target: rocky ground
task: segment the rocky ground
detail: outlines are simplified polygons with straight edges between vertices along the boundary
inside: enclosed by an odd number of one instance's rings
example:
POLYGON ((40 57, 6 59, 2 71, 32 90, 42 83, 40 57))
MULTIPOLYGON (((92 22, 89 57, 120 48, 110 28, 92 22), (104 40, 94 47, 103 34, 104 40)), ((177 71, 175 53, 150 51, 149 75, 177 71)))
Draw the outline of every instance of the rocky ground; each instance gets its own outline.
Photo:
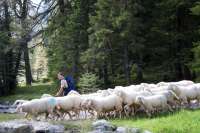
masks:
MULTIPOLYGON (((22 120, 11 120, 13 121, 1 122, 0 125, 0 133, 80 133, 83 131, 79 130, 65 130, 64 126, 62 125, 57 125, 51 124, 47 122, 34 121, 22 120)), ((88 132, 89 133, 151 133, 151 132, 146 130, 142 130, 138 128, 131 128, 121 127, 117 127, 113 125, 109 122, 105 120, 98 120, 94 122, 93 122, 91 126, 92 131, 88 132)))

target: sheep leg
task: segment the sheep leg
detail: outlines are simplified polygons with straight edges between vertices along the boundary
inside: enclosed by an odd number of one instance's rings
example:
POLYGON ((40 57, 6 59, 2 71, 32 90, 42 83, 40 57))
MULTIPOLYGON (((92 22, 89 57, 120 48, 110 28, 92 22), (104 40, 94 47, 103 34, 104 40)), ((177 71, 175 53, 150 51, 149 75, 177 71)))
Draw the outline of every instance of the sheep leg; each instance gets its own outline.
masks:
POLYGON ((200 103, 200 97, 198 95, 197 100, 199 106, 200 103))
POLYGON ((131 115, 134 116, 135 114, 135 110, 133 106, 131 108, 131 115))
POLYGON ((171 111, 169 112, 173 112, 173 110, 169 104, 167 104, 164 106, 162 107, 165 108, 165 109, 171 111))
POLYGON ((173 108, 175 108, 176 110, 177 106, 176 101, 172 101, 168 103, 171 104, 173 108))
POLYGON ((28 119, 28 113, 25 113, 24 117, 27 119, 28 119))
POLYGON ((56 117, 55 119, 56 121, 60 118, 58 117, 61 117, 61 112, 60 112, 56 110, 55 109, 54 113, 56 117))
POLYGON ((124 112, 127 118, 129 115, 129 109, 130 109, 128 105, 127 105, 125 106, 124 107, 124 112))
POLYGON ((49 113, 47 111, 45 114, 45 120, 47 120, 49 113))
POLYGON ((87 114, 86 110, 82 111, 84 112, 84 119, 87 119, 87 114))
POLYGON ((37 115, 35 113, 33 116, 33 120, 40 121, 40 119, 37 119, 37 115))
POLYGON ((106 113, 101 113, 104 114, 105 118, 108 120, 109 120, 108 113, 104 112, 106 113))
POLYGON ((100 117, 100 113, 101 112, 97 111, 97 119, 100 117))
POLYGON ((77 119, 80 119, 80 114, 81 112, 79 108, 76 112, 77 112, 77 119))
POLYGON ((72 117, 70 113, 71 112, 66 112, 66 115, 67 113, 72 121, 72 117))
POLYGON ((122 110, 120 110, 119 112, 120 120, 122 117, 122 110))
POLYGON ((146 115, 147 113, 148 117, 151 117, 151 113, 147 110, 146 111, 146 115))
POLYGON ((58 110, 56 110, 56 112, 61 119, 63 120, 64 118, 64 116, 63 118, 64 114, 58 110))
POLYGON ((186 97, 185 97, 181 100, 183 101, 183 105, 188 105, 188 102, 186 97))
POLYGON ((92 110, 88 110, 88 111, 90 114, 91 115, 94 117, 94 112, 92 110))

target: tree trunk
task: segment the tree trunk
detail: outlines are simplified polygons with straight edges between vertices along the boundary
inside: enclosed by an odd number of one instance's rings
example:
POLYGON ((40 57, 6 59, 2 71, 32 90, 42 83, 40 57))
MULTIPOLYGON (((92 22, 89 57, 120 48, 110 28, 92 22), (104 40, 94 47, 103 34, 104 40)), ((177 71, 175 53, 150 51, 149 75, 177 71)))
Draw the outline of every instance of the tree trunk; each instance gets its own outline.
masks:
POLYGON ((129 85, 130 83, 130 72, 129 63, 128 50, 128 46, 126 43, 124 46, 124 70, 125 74, 126 84, 129 85))
POLYGON ((136 81, 139 83, 143 81, 143 74, 141 65, 138 63, 136 63, 136 72, 137 70, 136 75, 136 81))
POLYGON ((108 80, 108 74, 107 67, 107 63, 108 62, 104 61, 103 68, 103 77, 104 85, 104 89, 108 88, 109 81, 108 80))
POLYGON ((26 83, 27 85, 31 85, 31 84, 33 80, 31 70, 30 62, 29 57, 29 53, 27 45, 27 42, 24 47, 24 55, 25 67, 25 71, 26 83))
POLYGON ((14 73, 14 77, 17 78, 19 68, 21 60, 22 51, 22 47, 21 46, 18 50, 18 53, 16 53, 17 55, 16 54, 15 64, 14 73))
POLYGON ((79 59, 80 57, 78 44, 74 44, 76 45, 75 48, 75 53, 74 60, 73 71, 72 69, 74 77, 77 81, 78 77, 78 73, 79 75, 78 70, 79 59))
POLYGON ((175 73, 176 81, 178 81, 182 79, 183 79, 182 68, 181 63, 178 61, 179 62, 175 63, 175 73))
POLYGON ((192 80, 192 75, 190 69, 189 70, 188 66, 184 65, 183 68, 184 79, 188 80, 192 80))

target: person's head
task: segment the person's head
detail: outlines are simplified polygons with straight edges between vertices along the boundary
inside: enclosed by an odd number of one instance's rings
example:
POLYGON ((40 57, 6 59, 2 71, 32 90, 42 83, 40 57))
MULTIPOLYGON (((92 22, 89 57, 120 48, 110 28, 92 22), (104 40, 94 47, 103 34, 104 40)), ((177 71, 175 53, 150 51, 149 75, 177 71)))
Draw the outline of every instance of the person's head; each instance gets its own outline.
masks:
POLYGON ((57 75, 58 79, 60 80, 64 79, 64 74, 61 72, 60 71, 57 75))

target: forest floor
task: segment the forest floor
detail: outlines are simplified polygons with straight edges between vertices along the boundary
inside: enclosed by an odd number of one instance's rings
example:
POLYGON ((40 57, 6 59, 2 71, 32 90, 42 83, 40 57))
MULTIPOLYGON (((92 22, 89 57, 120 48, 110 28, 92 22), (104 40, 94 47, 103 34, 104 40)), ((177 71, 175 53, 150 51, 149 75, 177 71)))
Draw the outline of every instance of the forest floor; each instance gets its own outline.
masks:
POLYGON ((51 84, 51 83, 40 84, 36 83, 38 84, 34 84, 31 86, 21 86, 16 89, 11 95, 7 96, 0 97, 0 101, 3 102, 9 101, 10 102, 14 102, 16 100, 21 99, 25 100, 29 100, 37 98, 39 98, 43 95, 41 94, 48 94, 55 95, 58 88, 56 88, 56 86, 51 84))
MULTIPOLYGON (((112 123, 117 126, 132 127, 136 127, 144 129, 146 129, 153 132, 154 133, 199 133, 200 131, 200 109, 196 110, 187 110, 183 109, 185 110, 181 110, 171 113, 159 114, 151 118, 149 118, 145 116, 139 116, 130 118, 114 119, 108 120, 112 123)), ((38 98, 43 94, 45 93, 50 94, 55 94, 56 91, 55 86, 53 86, 49 84, 44 84, 46 85, 35 85, 31 87, 20 87, 16 90, 15 94, 5 97, 0 97, 0 101, 14 101, 17 99, 29 99, 38 98)), ((75 120, 67 121, 69 120, 65 120, 63 121, 59 121, 57 122, 53 121, 53 123, 63 124, 64 125, 66 129, 71 129, 78 130, 84 133, 85 132, 89 131, 91 126, 92 120, 75 120)), ((17 114, 0 114, 0 121, 4 121, 16 119, 23 119, 23 115, 17 114)))

